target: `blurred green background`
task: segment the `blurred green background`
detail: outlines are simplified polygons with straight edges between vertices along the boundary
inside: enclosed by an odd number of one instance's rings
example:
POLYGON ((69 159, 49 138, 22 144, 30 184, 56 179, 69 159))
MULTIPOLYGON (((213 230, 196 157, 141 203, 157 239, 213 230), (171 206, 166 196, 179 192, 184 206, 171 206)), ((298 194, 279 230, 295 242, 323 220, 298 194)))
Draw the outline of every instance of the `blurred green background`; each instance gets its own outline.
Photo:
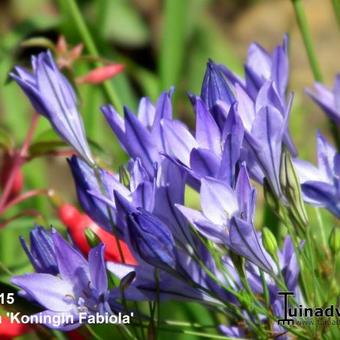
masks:
MULTIPOLYGON (((87 0, 78 3, 101 57, 126 65, 125 72, 111 81, 121 102, 136 111, 139 98, 146 95, 155 100, 162 91, 175 84, 174 114, 193 126, 194 116, 186 95, 187 90, 199 94, 207 59, 222 63, 242 75, 242 64, 245 59, 249 43, 256 41, 271 51, 280 42, 285 32, 290 34, 290 89, 295 92, 295 97, 290 126, 301 157, 315 161, 315 131, 320 128, 327 135, 328 124, 325 116, 304 94, 304 87, 312 85, 313 79, 290 1, 284 0, 87 0)), ((0 6, 0 127, 7 131, 19 147, 26 133, 33 109, 16 84, 8 80, 8 75, 14 64, 29 65, 29 56, 40 51, 38 47, 23 47, 21 42, 34 37, 45 37, 55 42, 62 33, 70 45, 75 45, 83 41, 70 8, 70 2, 66 0, 1 0, 0 6)), ((332 85, 336 73, 339 69, 340 38, 330 1, 311 0, 304 1, 307 17, 310 24, 318 58, 327 84, 332 85)), ((119 147, 115 138, 105 123, 98 107, 109 102, 101 86, 83 85, 78 87, 80 100, 80 108, 89 138, 98 143, 97 155, 116 170, 126 161, 126 157, 119 147)), ((39 157, 24 165, 25 189, 53 187, 68 201, 76 202, 71 176, 64 157, 39 157)), ((29 268, 22 251, 18 251, 17 235, 26 234, 36 219, 24 217, 9 224, 6 229, 0 230, 0 262, 16 272, 24 272, 29 268)), ((41 213, 46 223, 61 227, 51 206, 46 199, 41 197, 32 199, 0 216, 0 223, 13 216, 23 209, 35 209, 41 213)), ((57 146, 59 140, 48 132, 49 124, 41 118, 34 141, 48 141, 57 146)), ((74 73, 78 75, 86 73, 92 67, 89 63, 82 62, 75 65, 74 73)), ((191 205, 197 205, 197 198, 190 192, 188 198, 191 205)), ((200 319, 210 317, 200 312, 200 319)), ((2 279, 7 278, 7 273, 2 273, 2 279)), ((256 216, 261 222, 261 213, 256 216)))

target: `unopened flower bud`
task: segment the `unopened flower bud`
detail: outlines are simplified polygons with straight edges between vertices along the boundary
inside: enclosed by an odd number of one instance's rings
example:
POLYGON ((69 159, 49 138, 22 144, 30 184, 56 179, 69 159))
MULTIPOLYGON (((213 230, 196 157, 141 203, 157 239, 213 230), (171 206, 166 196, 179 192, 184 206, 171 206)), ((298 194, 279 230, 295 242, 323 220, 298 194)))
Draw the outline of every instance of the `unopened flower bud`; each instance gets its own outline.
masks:
POLYGON ((285 149, 282 153, 281 161, 280 174, 280 182, 283 194, 289 205, 289 212, 291 216, 298 225, 300 227, 303 229, 308 225, 308 219, 301 193, 301 188, 300 183, 292 162, 289 152, 285 149))
POLYGON ((137 210, 139 211, 129 215, 127 232, 128 232, 132 248, 139 257, 144 261, 156 267, 170 268, 174 269, 176 265, 175 242, 168 226, 155 216, 141 209, 137 210))
POLYGON ((55 249, 51 235, 51 232, 47 230, 42 227, 37 225, 30 233, 30 245, 28 245, 23 237, 20 237, 20 241, 23 248, 30 260, 37 273, 46 273, 54 275, 58 274, 59 272, 56 256, 55 249))
POLYGON ((135 271, 132 271, 122 278, 120 282, 120 289, 124 291, 125 290, 130 286, 134 279, 135 279, 136 275, 135 271))
POLYGON ((77 78, 76 81, 77 83, 82 84, 86 83, 89 84, 98 84, 103 83, 103 82, 112 78, 123 71, 124 69, 124 65, 120 64, 111 64, 109 65, 108 65, 96 68, 91 71, 83 76, 77 78))
POLYGON ((93 165, 94 161, 86 138, 84 124, 78 108, 78 102, 76 94, 71 84, 59 69, 50 51, 46 51, 39 54, 32 59, 32 72, 20 67, 16 67, 13 72, 10 73, 10 77, 16 81, 31 102, 32 105, 37 112, 48 119, 54 130, 65 142, 72 146, 83 159, 89 164, 93 165))
POLYGON ((60 37, 59 35, 56 45, 56 49, 57 53, 62 54, 63 54, 67 53, 68 49, 68 45, 66 40, 64 36, 62 34, 60 37))
POLYGON ((234 102, 234 97, 232 92, 218 64, 215 64, 212 60, 208 60, 207 66, 202 86, 201 92, 201 96, 203 100, 210 109, 214 107, 218 101, 222 101, 230 105, 234 102))
POLYGON ((329 238, 329 246, 331 251, 333 255, 337 255, 340 251, 340 229, 334 227, 331 232, 329 238))
POLYGON ((19 337, 20 337, 24 338, 24 334, 29 333, 34 331, 34 329, 31 325, 22 323, 18 321, 12 320, 8 317, 4 315, 2 315, 1 320, 2 318, 0 325, 0 335, 2 339, 13 339, 19 337))
POLYGON ((93 248, 97 246, 97 245, 101 243, 101 241, 99 237, 89 228, 86 228, 84 231, 85 236, 87 241, 91 248, 93 248))
POLYGON ((120 181, 126 188, 130 188, 130 175, 126 168, 124 167, 120 167, 119 170, 119 179, 120 181))
POLYGON ((135 265, 136 261, 132 255, 126 243, 122 239, 117 242, 117 238, 112 234, 108 232, 95 223, 88 215, 82 213, 76 208, 70 204, 62 204, 58 209, 58 214, 59 218, 67 228, 74 242, 83 254, 87 255, 92 248, 101 242, 105 245, 105 261, 122 262, 131 265, 135 265), (120 252, 122 252, 122 257, 120 252))
POLYGON ((276 263, 277 261, 278 263, 278 257, 277 255, 278 247, 276 239, 272 232, 266 227, 265 226, 262 230, 262 239, 264 248, 266 249, 268 253, 272 256, 276 263))

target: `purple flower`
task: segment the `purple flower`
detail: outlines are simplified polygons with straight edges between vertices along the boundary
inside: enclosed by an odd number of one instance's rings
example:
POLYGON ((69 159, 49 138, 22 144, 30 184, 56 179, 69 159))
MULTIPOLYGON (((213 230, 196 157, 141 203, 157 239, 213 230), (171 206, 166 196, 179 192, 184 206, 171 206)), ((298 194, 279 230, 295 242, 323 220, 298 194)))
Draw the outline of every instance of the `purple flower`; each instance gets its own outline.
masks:
MULTIPOLYGON (((113 222, 115 222, 115 215, 114 210, 109 211, 107 205, 93 195, 88 192, 92 191, 102 195, 101 187, 96 176, 95 170, 79 158, 73 155, 68 161, 74 179, 78 200, 84 211, 96 222, 105 229, 110 231, 112 230, 111 217, 113 218, 113 222)), ((103 182, 103 189, 105 190, 105 194, 109 197, 113 197, 113 191, 111 190, 113 186, 125 190, 124 186, 120 184, 118 179, 113 175, 105 170, 99 168, 98 173, 100 178, 103 182)))
POLYGON ((297 257, 295 253, 293 244, 290 236, 286 236, 285 238, 283 247, 281 252, 279 252, 279 256, 280 268, 284 278, 288 290, 295 292, 298 287, 299 267, 297 257))
POLYGON ((30 100, 35 110, 49 120, 53 128, 60 136, 64 140, 69 144, 73 146, 80 156, 90 164, 94 163, 85 135, 84 125, 78 110, 78 105, 76 95, 70 83, 60 71, 54 61, 50 51, 48 51, 32 57, 32 65, 33 71, 32 73, 21 67, 16 67, 14 71, 10 75, 18 84, 22 89, 30 100))
MULTIPOLYGON (((164 133, 168 146, 168 154, 187 170, 191 178, 199 179, 205 176, 227 179, 228 184, 233 185, 235 181, 235 168, 238 161, 246 161, 248 169, 252 177, 261 183, 266 178, 277 196, 281 198, 281 190, 279 182, 279 173, 282 145, 286 145, 291 153, 296 156, 297 152, 290 135, 288 125, 292 99, 292 94, 286 99, 288 75, 287 37, 285 36, 283 44, 278 46, 271 55, 256 43, 251 45, 245 69, 246 79, 242 80, 223 66, 209 62, 202 90, 202 100, 209 104, 209 110, 194 96, 190 97, 196 112, 196 134, 194 139, 183 125, 174 121, 163 121, 164 133), (222 169, 227 169, 224 173, 225 178, 220 176, 222 169), (198 134, 205 137, 204 144, 198 134), (232 84, 232 93, 228 84, 232 84), (205 123, 198 124, 200 120, 205 123), (232 99, 227 94, 232 94, 232 99)), ((196 183, 195 188, 200 187, 196 183)))
MULTIPOLYGON (((229 81, 233 85, 234 95, 236 99, 236 109, 244 125, 246 131, 251 132, 257 113, 264 107, 272 106, 281 113, 285 125, 283 141, 294 156, 297 152, 292 140, 288 128, 288 118, 292 99, 291 95, 287 101, 286 96, 289 72, 288 67, 288 56, 287 51, 288 37, 285 36, 282 45, 277 46, 271 54, 266 51, 256 43, 250 45, 247 61, 245 65, 245 78, 244 80, 235 75, 223 65, 216 65, 222 73, 229 81)), ((227 107, 230 105, 226 102, 227 107)))
POLYGON ((155 192, 154 205, 152 212, 168 225, 175 239, 184 244, 190 244, 193 242, 191 233, 187 226, 186 220, 179 211, 175 208, 175 204, 184 204, 186 176, 183 170, 171 161, 167 159, 163 159, 158 167, 155 192))
POLYGON ((88 315, 99 313, 112 313, 111 309, 107 301, 108 295, 108 287, 106 271, 104 260, 104 246, 100 245, 90 251, 88 261, 76 250, 62 238, 59 233, 54 230, 52 232, 52 238, 59 274, 55 275, 47 273, 38 273, 26 274, 19 276, 13 276, 11 282, 21 288, 22 292, 31 300, 35 301, 47 310, 39 313, 41 315, 57 316, 66 318, 72 316, 74 322, 60 325, 50 323, 46 324, 47 326, 64 330, 70 330, 80 326, 79 319, 80 312, 88 315))
POLYGON ((138 211, 129 215, 127 227, 128 241, 131 246, 131 249, 134 250, 134 254, 138 256, 137 259, 141 259, 147 263, 160 268, 168 268, 175 269, 176 264, 175 247, 175 243, 172 235, 169 229, 161 220, 149 213, 138 208, 138 211))
MULTIPOLYGON (((192 237, 186 227, 185 219, 174 207, 175 203, 183 204, 184 200, 184 196, 185 182, 186 178, 182 170, 166 158, 162 159, 154 168, 152 177, 143 166, 141 160, 137 158, 138 159, 129 161, 127 168, 130 178, 129 184, 126 188, 115 176, 105 176, 103 182, 106 194, 102 192, 95 186, 88 187, 86 190, 89 202, 94 203, 94 207, 88 210, 88 214, 96 221, 96 210, 101 211, 102 207, 110 208, 116 223, 119 232, 123 235, 124 231, 127 227, 128 216, 138 208, 142 208, 147 211, 152 213, 163 221, 170 229, 175 238, 185 244, 192 242, 192 237)), ((91 182, 88 180, 83 180, 84 186, 91 182)), ((107 226, 108 220, 105 222, 107 226)), ((87 200, 84 200, 86 205, 87 200)), ((80 176, 84 179, 83 175, 80 176)))
POLYGON ((321 83, 314 83, 314 89, 306 89, 306 93, 315 101, 336 124, 340 124, 340 74, 338 74, 335 79, 334 86, 333 84, 333 89, 330 90, 321 83))
POLYGON ((244 67, 245 71, 245 80, 241 79, 224 66, 219 64, 220 69, 230 82, 235 85, 238 84, 248 93, 253 100, 256 100, 259 91, 265 82, 269 81, 273 82, 274 89, 278 95, 282 105, 284 106, 286 93, 288 82, 289 69, 288 50, 287 51, 288 43, 288 36, 285 34, 282 45, 277 46, 272 53, 267 52, 263 47, 255 43, 251 44, 248 51, 248 55, 246 63, 244 67))
MULTIPOLYGON (((166 243, 159 248, 156 248, 151 256, 157 260, 154 264, 157 268, 156 272, 154 266, 140 260, 137 266, 128 266, 123 264, 111 263, 108 264, 108 269, 123 282, 129 277, 133 279, 130 284, 124 292, 126 298, 134 300, 142 301, 146 300, 153 301, 159 298, 161 301, 170 299, 175 300, 194 300, 211 304, 222 305, 219 300, 224 301, 227 299, 235 303, 235 298, 232 294, 221 287, 207 275, 205 270, 194 260, 183 251, 178 245, 174 248, 176 257, 176 263, 171 266, 177 270, 175 275, 168 263, 159 260, 159 256, 155 256, 156 251, 162 251, 170 245, 168 239, 166 243), (157 278, 154 274, 157 273, 157 278)), ((205 247, 202 245, 195 250, 202 260, 211 273, 212 273, 228 286, 235 286, 232 279, 227 279, 218 269, 211 255, 205 247)), ((234 279, 239 280, 231 262, 227 257, 223 257, 222 261, 228 269, 228 272, 235 276, 234 279)), ((115 292, 116 297, 120 297, 119 292, 115 292)), ((148 250, 144 253, 149 254, 151 250, 148 250)), ((169 263, 174 263, 171 259, 169 263)), ((169 259, 173 258, 172 254, 169 259)), ((159 241, 155 240, 153 243, 159 241)), ((157 221, 157 219, 152 220, 157 221)))
MULTIPOLYGON (((297 258, 292 241, 289 235, 285 237, 282 249, 278 249, 277 252, 278 264, 277 262, 278 269, 281 273, 285 284, 289 291, 294 292, 297 296, 299 293, 299 288, 298 283, 299 271, 300 271, 297 258)), ((263 286, 262 281, 259 270, 255 266, 250 263, 248 263, 246 267, 248 276, 249 283, 251 287, 255 294, 263 294, 263 286)), ((283 306, 281 299, 277 294, 280 289, 275 282, 271 276, 265 274, 264 278, 265 278, 269 293, 271 304, 275 305, 275 301, 280 301, 279 305, 283 306)), ((276 266, 271 258, 270 259, 268 255, 271 264, 274 268, 276 266)), ((279 313, 275 315, 280 316, 279 313)))
MULTIPOLYGON (((299 269, 298 262, 290 236, 285 236, 284 243, 282 249, 277 251, 278 259, 278 269, 281 271, 284 282, 288 290, 293 291, 298 302, 300 298, 300 290, 298 285, 299 269)), ((270 305, 272 306, 272 310, 274 315, 279 318, 284 316, 284 301, 282 297, 277 294, 283 288, 279 288, 273 278, 265 272, 263 278, 268 289, 270 305)), ((251 288, 255 294, 263 294, 263 282, 260 273, 259 268, 254 266, 252 263, 248 262, 245 267, 247 279, 251 288)), ((221 325, 220 328, 221 332, 227 335, 235 337, 246 336, 244 335, 250 331, 247 327, 239 327, 235 325, 228 325, 230 326, 221 325)), ((273 323, 273 329, 277 335, 284 332, 284 328, 280 327, 277 323, 273 323)), ((244 313, 244 318, 247 323, 249 316, 245 310, 244 313)), ((259 318, 264 323, 269 321, 263 316, 259 318)), ((286 339, 286 337, 278 337, 281 339, 286 339)))
POLYGON ((247 221, 252 222, 253 218, 255 203, 255 189, 251 186, 247 172, 244 163, 239 170, 236 184, 234 189, 228 185, 225 181, 214 179, 216 178, 206 177, 201 179, 200 196, 200 200, 202 212, 197 211, 182 205, 177 204, 176 206, 193 226, 205 236, 209 239, 217 243, 226 243, 229 236, 229 232, 230 220, 235 216, 241 217, 247 221))
POLYGON ((242 165, 237 178, 235 189, 233 189, 223 181, 207 177, 201 179, 200 197, 202 212, 197 211, 181 205, 176 205, 177 207, 193 226, 202 234, 213 242, 225 245, 236 253, 246 258, 268 272, 272 271, 272 268, 260 242, 252 222, 253 218, 255 203, 255 190, 251 187, 245 166, 246 165, 242 165))
POLYGON ((327 140, 318 132, 317 139, 317 151, 318 167, 315 166, 303 160, 295 159, 294 162, 302 187, 303 196, 305 201, 313 205, 327 208, 331 212, 336 216, 340 218, 340 154, 336 152, 335 148, 327 142, 327 140))
POLYGON ((254 178, 262 182, 261 173, 263 177, 266 177, 273 190, 279 198, 281 195, 281 191, 279 177, 279 173, 283 138, 286 124, 280 112, 274 106, 267 106, 261 108, 257 113, 253 123, 251 132, 245 134, 246 145, 246 149, 244 152, 244 158, 249 162, 248 166, 254 178))
POLYGON ((39 226, 35 226, 33 230, 30 233, 30 248, 22 236, 20 239, 22 246, 37 273, 46 273, 50 274, 55 275, 59 273, 51 232, 39 226))
POLYGON ((225 116, 225 121, 222 131, 218 126, 211 113, 207 108, 203 100, 198 97, 192 97, 196 114, 196 124, 195 137, 191 134, 186 126, 181 121, 163 119, 162 124, 164 132, 164 137, 168 152, 167 155, 171 159, 189 174, 188 181, 191 185, 197 189, 199 188, 199 180, 204 177, 212 177, 225 180, 231 186, 235 181, 235 177, 236 165, 240 156, 244 133, 244 129, 240 119, 231 106, 229 113, 222 102, 218 102, 215 107, 216 110, 220 110, 225 116))
POLYGON ((245 258, 266 272, 271 273, 273 272, 273 267, 271 263, 270 259, 268 255, 265 251, 260 240, 258 235, 253 225, 252 224, 237 217, 232 217, 230 224, 229 247, 237 254, 245 258))
POLYGON ((176 205, 177 207, 192 225, 201 233, 206 237, 214 242, 225 244, 229 236, 229 226, 231 218, 236 214, 239 214, 239 206, 236 193, 231 187, 222 181, 209 177, 201 178, 200 199, 202 212, 191 209, 182 205, 176 205))
POLYGON ((101 108, 108 122, 119 141, 130 157, 135 158, 137 157, 141 159, 145 167, 150 174, 154 172, 154 162, 160 161, 160 152, 166 152, 165 148, 163 134, 160 124, 162 119, 172 119, 172 106, 171 101, 173 89, 162 94, 159 98, 155 107, 148 98, 142 98, 139 105, 137 117, 128 108, 124 107, 124 119, 122 119, 112 106, 108 105, 101 108))
POLYGON ((223 129, 222 136, 223 144, 223 148, 222 159, 217 177, 221 179, 226 181, 229 185, 234 186, 236 181, 236 177, 237 165, 240 161, 242 150, 244 143, 245 130, 241 120, 235 110, 235 107, 232 107, 226 119, 223 129))
POLYGON ((230 107, 235 100, 234 96, 231 90, 228 85, 227 81, 220 69, 218 65, 211 60, 208 60, 207 66, 202 85, 201 92, 201 97, 209 109, 212 110, 218 101, 222 101, 226 103, 230 107))
MULTIPOLYGON (((153 211, 155 192, 155 183, 156 179, 149 176, 145 169, 141 163, 140 159, 130 160, 127 166, 127 171, 129 178, 129 183, 122 184, 123 180, 118 176, 98 167, 95 171, 79 158, 75 156, 68 160, 71 168, 76 185, 76 189, 79 202, 86 213, 101 226, 112 232, 112 222, 116 225, 118 234, 122 236, 124 227, 127 223, 123 221, 126 217, 118 216, 115 201, 115 192, 123 197, 131 204, 136 207, 141 207, 149 211, 153 211)), ((156 175, 156 169, 154 171, 156 175)))
POLYGON ((295 156, 297 155, 297 151, 295 146, 290 135, 289 128, 289 117, 292 105, 293 99, 293 94, 291 93, 288 95, 287 100, 283 101, 280 97, 275 89, 275 83, 272 81, 267 81, 261 87, 256 98, 255 105, 255 115, 262 107, 273 106, 281 113, 284 124, 284 135, 282 140, 292 154, 295 156))
POLYGON ((238 326, 230 326, 220 325, 219 328, 222 333, 226 336, 232 338, 245 338, 246 334, 245 330, 242 327, 238 326))
MULTIPOLYGON (((157 281, 156 279, 154 267, 145 263, 139 265, 135 267, 114 263, 108 263, 108 269, 123 282, 129 277, 134 277, 131 283, 124 291, 124 298, 134 301, 157 301, 158 298, 160 301, 175 300, 189 300, 204 301, 217 303, 216 299, 211 298, 208 294, 193 287, 189 284, 189 280, 193 277, 189 276, 185 281, 178 278, 164 270, 157 268, 157 281)), ((121 299, 122 297, 121 291, 116 290, 110 295, 115 299, 121 299)))

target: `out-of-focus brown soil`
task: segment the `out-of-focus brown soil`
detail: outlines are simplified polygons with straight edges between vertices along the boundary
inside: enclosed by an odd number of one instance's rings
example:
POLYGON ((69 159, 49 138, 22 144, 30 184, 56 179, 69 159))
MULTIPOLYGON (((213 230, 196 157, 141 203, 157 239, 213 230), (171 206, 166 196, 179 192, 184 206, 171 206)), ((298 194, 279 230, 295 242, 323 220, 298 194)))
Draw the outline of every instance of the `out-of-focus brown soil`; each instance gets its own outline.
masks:
MULTIPOLYGON (((282 39, 284 33, 288 31, 290 38, 290 88, 295 94, 294 105, 298 105, 304 109, 298 111, 301 116, 296 120, 300 122, 293 125, 293 136, 298 145, 305 148, 304 155, 314 159, 315 151, 315 133, 318 128, 328 135, 328 121, 324 114, 304 93, 304 88, 312 86, 313 82, 313 77, 296 20, 292 4, 290 0, 268 0, 261 1, 239 13, 238 17, 232 22, 224 23, 225 29, 237 53, 243 60, 246 56, 248 45, 253 41, 257 41, 266 48, 273 49, 282 39)), ((340 72, 340 31, 333 12, 331 1, 317 0, 304 0, 303 4, 310 29, 316 52, 325 84, 332 87, 336 72, 340 72)))

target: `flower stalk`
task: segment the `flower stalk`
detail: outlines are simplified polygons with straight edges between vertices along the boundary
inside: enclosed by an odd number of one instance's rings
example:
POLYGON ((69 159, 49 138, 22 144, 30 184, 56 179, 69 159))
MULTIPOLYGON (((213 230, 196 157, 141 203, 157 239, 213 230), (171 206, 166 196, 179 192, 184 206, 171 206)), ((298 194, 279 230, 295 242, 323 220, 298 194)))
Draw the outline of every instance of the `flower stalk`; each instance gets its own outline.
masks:
POLYGON ((323 79, 319 63, 318 62, 313 44, 310 29, 307 20, 303 5, 303 0, 292 0, 292 2, 294 9, 297 21, 301 34, 304 44, 311 69, 313 73, 314 79, 319 82, 322 82, 323 79))
MULTIPOLYGON (((95 57, 99 57, 99 53, 90 32, 80 11, 76 0, 70 0, 65 2, 69 10, 69 12, 86 47, 90 54, 95 57)), ((119 98, 113 85, 111 82, 103 82, 102 85, 103 89, 113 106, 120 112, 122 111, 122 106, 120 102, 119 98)), ((98 67, 102 66, 102 63, 96 61, 94 66, 98 67)))
POLYGON ((39 115, 36 113, 34 113, 31 119, 31 123, 23 143, 20 150, 14 155, 14 159, 10 170, 10 174, 4 187, 3 192, 0 199, 0 215, 4 209, 4 205, 5 205, 11 192, 11 189, 18 170, 24 164, 28 151, 31 142, 36 128, 38 123, 39 115))

